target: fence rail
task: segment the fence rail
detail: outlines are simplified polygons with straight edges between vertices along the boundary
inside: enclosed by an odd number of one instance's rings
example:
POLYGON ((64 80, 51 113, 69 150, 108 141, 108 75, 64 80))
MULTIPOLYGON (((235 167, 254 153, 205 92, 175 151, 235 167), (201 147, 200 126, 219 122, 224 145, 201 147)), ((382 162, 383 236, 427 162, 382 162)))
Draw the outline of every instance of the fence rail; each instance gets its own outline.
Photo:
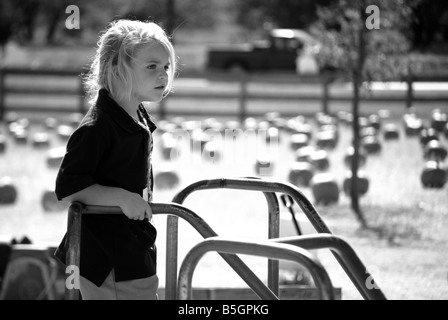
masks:
MULTIPOLYGON (((235 116, 242 121, 249 116, 257 116, 256 111, 248 109, 248 102, 253 101, 313 101, 321 105, 321 111, 328 113, 329 102, 350 102, 352 98, 351 94, 340 94, 332 92, 333 85, 337 84, 337 77, 328 75, 302 76, 292 73, 255 73, 238 75, 220 72, 191 72, 187 71, 182 73, 176 81, 176 90, 157 106, 158 117, 164 120, 167 116, 188 115, 212 115, 235 116), (205 111, 198 108, 168 108, 172 103, 184 99, 192 99, 197 101, 210 100, 227 101, 234 100, 237 104, 237 108, 225 108, 221 110, 213 109, 205 111), (293 90, 266 90, 266 85, 278 86, 287 85, 293 90), (195 86, 185 85, 185 80, 196 81, 203 81, 204 86, 195 86), (317 90, 298 90, 303 85, 313 85, 317 90), (261 87, 255 89, 256 84, 261 87)), ((66 113, 79 112, 83 113, 87 110, 86 97, 82 82, 83 74, 80 70, 23 69, 15 68, 0 68, 0 121, 4 119, 7 112, 35 112, 40 113, 51 112, 66 113), (51 103, 51 98, 57 102, 51 103)), ((398 80, 406 84, 406 91, 400 94, 374 95, 363 97, 360 101, 385 102, 403 102, 405 108, 410 108, 416 101, 427 102, 448 102, 448 94, 426 95, 416 95, 414 88, 415 82, 448 82, 448 76, 438 76, 416 75, 403 79, 398 80)), ((290 112, 296 115, 297 109, 290 112)))

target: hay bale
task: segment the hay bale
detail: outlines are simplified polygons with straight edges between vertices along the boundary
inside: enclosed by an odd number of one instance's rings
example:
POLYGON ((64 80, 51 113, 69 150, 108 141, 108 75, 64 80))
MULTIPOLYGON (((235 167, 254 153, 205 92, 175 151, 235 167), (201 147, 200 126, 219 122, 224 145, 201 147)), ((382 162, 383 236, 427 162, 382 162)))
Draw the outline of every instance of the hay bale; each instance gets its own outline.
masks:
POLYGON ((308 123, 304 117, 299 116, 294 118, 290 119, 286 122, 286 127, 287 131, 293 134, 303 134, 307 135, 309 139, 311 139, 313 135, 313 130, 311 124, 308 123))
MULTIPOLYGON (((368 192, 369 188, 369 180, 365 172, 366 171, 358 171, 357 176, 357 183, 358 195, 361 196, 365 195, 368 192)), ((352 184, 352 171, 348 170, 343 181, 343 189, 344 193, 348 196, 351 196, 352 184)))
POLYGON ((16 143, 22 145, 27 144, 29 136, 29 133, 27 129, 23 128, 18 128, 13 132, 13 136, 16 143))
POLYGON ((280 142, 280 138, 279 129, 278 129, 274 127, 269 127, 266 132, 266 143, 272 145, 278 145, 280 142))
POLYGON ((330 130, 326 129, 328 130, 323 130, 318 132, 316 135, 316 146, 319 148, 323 149, 332 150, 336 147, 337 143, 337 132, 333 130, 330 130))
POLYGON ((46 148, 50 146, 50 138, 48 133, 44 132, 37 132, 33 134, 32 139, 32 146, 37 149, 40 148, 46 148))
POLYGON ((84 117, 84 114, 78 112, 74 112, 74 113, 69 114, 68 119, 68 125, 74 128, 78 127, 78 126, 84 117))
POLYGON ((178 175, 172 166, 160 166, 158 170, 154 173, 154 187, 157 188, 161 190, 169 190, 173 189, 179 185, 180 181, 179 177, 178 175))
POLYGON ((446 147, 438 140, 432 140, 428 142, 424 148, 424 159, 429 160, 433 160, 442 162, 446 159, 448 152, 446 147))
POLYGON ((290 136, 290 148, 294 151, 295 151, 303 147, 305 147, 309 145, 309 136, 303 133, 295 133, 290 136))
POLYGON ((307 146, 305 147, 299 148, 295 153, 295 161, 302 162, 311 162, 310 157, 312 153, 316 151, 316 148, 313 146, 307 146))
POLYGON ((377 114, 372 114, 368 116, 368 126, 373 128, 379 131, 381 128, 381 117, 377 114))
POLYGON ((312 191, 313 196, 316 204, 320 204, 327 205, 336 204, 339 200, 339 193, 340 193, 338 184, 333 174, 329 173, 318 173, 313 176, 310 183, 312 191))
POLYGON ((362 138, 361 142, 362 148, 367 154, 377 154, 381 152, 382 148, 381 143, 378 138, 379 137, 373 136, 367 136, 363 138, 362 138))
POLYGON ((351 123, 350 114, 349 112, 341 110, 336 113, 336 118, 337 118, 339 123, 341 123, 345 125, 347 125, 351 123))
POLYGON ((403 116, 404 120, 404 127, 406 136, 410 137, 414 137, 419 135, 421 131, 424 127, 423 122, 424 121, 416 116, 417 115, 411 114, 407 114, 403 116))
POLYGON ((177 142, 172 133, 168 132, 166 132, 162 134, 160 141, 160 149, 161 155, 164 160, 170 160, 172 161, 177 159, 180 155, 180 149, 177 142))
POLYGON ((281 114, 279 112, 275 111, 270 111, 272 112, 266 112, 264 115, 264 119, 270 123, 272 125, 275 121, 276 119, 280 118, 281 114))
POLYGON ((8 176, 7 176, 0 178, 0 205, 7 204, 13 204, 15 203, 17 199, 18 193, 16 186, 12 183, 12 178, 8 176))
POLYGON ((45 190, 42 195, 41 204, 45 212, 59 212, 66 211, 70 204, 64 201, 59 201, 54 191, 52 190, 45 190))
POLYGON ((58 123, 57 119, 53 117, 47 117, 44 121, 44 126, 48 129, 53 130, 57 127, 58 123))
POLYGON ((61 146, 63 147, 58 147, 50 149, 47 153, 46 160, 47 166, 50 168, 59 168, 59 167, 64 156, 66 151, 66 146, 61 146))
MULTIPOLYGON (((344 163, 347 168, 351 168, 353 156, 354 156, 354 150, 353 146, 351 146, 347 148, 344 158, 344 163)), ((362 167, 366 164, 367 160, 367 154, 361 149, 359 149, 359 166, 362 167)))
POLYGON ((300 187, 300 186, 307 187, 310 185, 310 182, 314 174, 314 168, 312 164, 308 162, 293 162, 290 169, 288 176, 288 181, 294 185, 300 187))
POLYGON ((431 160, 425 163, 421 173, 420 179, 422 184, 424 188, 428 188, 441 189, 443 188, 447 181, 447 171, 442 168, 440 162, 431 160))
POLYGON ((249 117, 245 119, 243 123, 244 129, 249 130, 256 130, 258 127, 258 123, 256 119, 252 117, 249 117))
POLYGON ((263 176, 272 175, 274 168, 274 163, 271 156, 270 155, 266 153, 267 154, 262 154, 257 156, 255 164, 255 171, 257 175, 263 176))
POLYGON ((369 125, 369 126, 362 128, 362 129, 360 133, 361 138, 369 136, 377 136, 379 130, 374 127, 373 127, 369 125))
POLYGON ((316 170, 324 171, 329 169, 330 165, 330 161, 329 159, 328 152, 325 150, 316 150, 309 155, 310 162, 316 170))
POLYGON ((5 135, 1 134, 0 135, 0 154, 5 153, 7 146, 7 140, 5 135))
POLYGON ((432 140, 439 140, 439 133, 436 129, 432 128, 425 128, 420 131, 419 138, 421 146, 424 147, 432 140))
POLYGON ((383 136, 385 140, 398 140, 400 136, 399 131, 399 129, 397 125, 393 123, 386 123, 384 126, 383 132, 383 136))
POLYGON ((61 140, 66 141, 69 139, 74 130, 75 129, 71 126, 62 124, 57 126, 56 131, 57 135, 61 140))
POLYGON ((444 128, 448 122, 448 116, 446 113, 442 112, 438 109, 434 109, 431 116, 431 122, 430 126, 439 132, 443 132, 444 128))

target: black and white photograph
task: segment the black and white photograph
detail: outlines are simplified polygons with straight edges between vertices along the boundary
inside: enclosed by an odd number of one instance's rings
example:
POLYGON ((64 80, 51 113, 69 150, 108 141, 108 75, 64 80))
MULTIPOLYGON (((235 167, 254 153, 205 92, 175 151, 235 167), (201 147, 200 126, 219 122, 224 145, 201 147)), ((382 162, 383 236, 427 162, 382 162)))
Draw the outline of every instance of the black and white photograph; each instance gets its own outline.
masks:
POLYGON ((1 0, 0 9, 0 300, 151 300, 148 309, 163 312, 171 319, 276 318, 285 312, 300 314, 306 300, 448 300, 448 53, 448 1, 437 0, 1 0))

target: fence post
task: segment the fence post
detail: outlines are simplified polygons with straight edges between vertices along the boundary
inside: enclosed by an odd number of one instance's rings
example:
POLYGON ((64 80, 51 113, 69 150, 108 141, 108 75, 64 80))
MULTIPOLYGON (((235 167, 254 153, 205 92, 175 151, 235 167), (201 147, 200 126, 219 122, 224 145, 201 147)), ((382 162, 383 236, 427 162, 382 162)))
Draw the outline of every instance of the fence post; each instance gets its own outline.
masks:
POLYGON ((410 73, 409 73, 406 79, 407 85, 407 89, 406 108, 408 112, 412 106, 413 100, 413 75, 410 73))
POLYGON ((246 118, 247 114, 246 110, 247 92, 247 77, 246 73, 242 72, 240 76, 240 97, 239 101, 240 109, 239 117, 240 119, 240 123, 244 123, 244 121, 246 118))
POLYGON ((162 99, 159 104, 159 119, 161 120, 165 119, 166 115, 165 107, 166 103, 165 100, 168 98, 166 97, 162 99))
POLYGON ((83 85, 83 79, 84 75, 82 72, 81 75, 79 77, 79 85, 78 89, 79 97, 79 102, 78 111, 82 114, 86 113, 85 112, 84 103, 85 105, 85 93, 83 85))
POLYGON ((329 86, 330 80, 328 76, 323 76, 322 79, 323 90, 322 101, 322 111, 324 114, 328 114, 328 109, 329 91, 329 86))
POLYGON ((4 94, 5 89, 4 86, 4 73, 5 75, 4 69, 0 69, 0 121, 3 121, 5 112, 4 111, 5 106, 4 105, 4 99, 5 101, 4 94))

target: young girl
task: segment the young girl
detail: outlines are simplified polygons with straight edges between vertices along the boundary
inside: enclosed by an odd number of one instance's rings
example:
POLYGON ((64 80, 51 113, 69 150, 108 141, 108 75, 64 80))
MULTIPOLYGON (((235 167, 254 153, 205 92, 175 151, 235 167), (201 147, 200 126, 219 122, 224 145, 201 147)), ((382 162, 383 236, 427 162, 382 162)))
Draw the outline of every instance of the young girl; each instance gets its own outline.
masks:
MULTIPOLYGON (((78 127, 68 141, 66 151, 58 172, 55 191, 59 200, 78 201, 88 205, 119 206, 124 214, 99 214, 83 215, 82 223, 80 274, 80 288, 82 299, 156 299, 158 286, 156 270, 156 230, 152 223, 152 211, 149 203, 152 199, 153 177, 151 162, 152 132, 157 128, 141 102, 158 102, 170 92, 176 69, 176 59, 173 47, 163 29, 155 23, 129 20, 119 20, 110 24, 98 41, 98 47, 87 80, 92 105, 78 127)), ((55 254, 64 263, 67 245, 66 235, 55 254)))

